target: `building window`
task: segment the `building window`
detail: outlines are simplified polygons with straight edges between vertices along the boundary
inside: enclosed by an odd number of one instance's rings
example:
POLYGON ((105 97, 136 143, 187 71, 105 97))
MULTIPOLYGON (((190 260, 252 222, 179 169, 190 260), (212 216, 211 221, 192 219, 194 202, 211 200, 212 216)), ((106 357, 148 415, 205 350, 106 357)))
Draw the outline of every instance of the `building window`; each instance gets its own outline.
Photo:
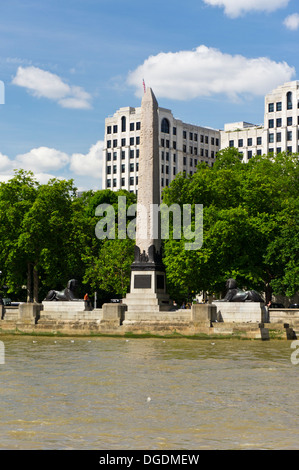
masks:
POLYGON ((205 144, 208 144, 209 143, 208 136, 205 136, 205 144))
POLYGON ((239 139, 238 142, 238 147, 243 147, 243 139, 239 139))
POLYGON ((257 155, 261 155, 262 153, 262 152, 259 148, 257 151, 257 155))
POLYGON ((166 161, 169 161, 169 152, 166 152, 165 157, 166 155, 166 161))
POLYGON ((113 159, 114 161, 117 160, 117 152, 113 152, 113 159))
POLYGON ((165 166, 165 173, 168 174, 169 174, 169 166, 165 166))
POLYGON ((247 144, 248 146, 252 146, 252 138, 248 138, 247 140, 247 144))
POLYGON ((176 154, 173 154, 173 163, 176 163, 176 154))
POLYGON ((166 143, 165 141, 166 145, 166 148, 170 148, 170 144, 169 140, 166 139, 166 143))
POLYGON ((121 159, 124 160, 125 158, 125 151, 122 151, 121 154, 121 159))
POLYGON ((111 148, 111 140, 108 140, 107 143, 107 148, 111 148))
POLYGON ((121 167, 121 172, 124 173, 125 173, 125 164, 122 164, 121 167))
POLYGON ((139 163, 137 161, 136 166, 136 171, 140 170, 139 169, 139 163))
POLYGON ((268 112, 274 112, 274 103, 269 103, 268 108, 268 112))
POLYGON ((126 132, 126 118, 124 115, 121 119, 121 130, 122 132, 126 132))
POLYGON ((131 123, 130 124, 130 131, 134 131, 134 122, 133 122, 131 123))
POLYGON ((107 181, 107 185, 106 183, 107 187, 107 188, 111 188, 111 181, 109 178, 107 181))
POLYGON ((273 143, 274 141, 274 134, 272 133, 270 134, 269 135, 269 143, 273 143))
POLYGON ((277 102, 276 105, 276 111, 281 111, 282 109, 282 102, 277 102))
POLYGON ((189 134, 189 139, 192 140, 193 140, 193 134, 191 131, 189 134))
POLYGON ((287 126, 291 126, 292 124, 292 117, 287 117, 287 126))
POLYGON ((111 161, 111 152, 108 152, 107 155, 107 161, 111 161))
POLYGON ((292 152, 292 147, 290 146, 287 147, 287 151, 290 155, 292 152))
POLYGON ((277 154, 281 153, 281 147, 277 147, 277 151, 276 149, 277 154))
POLYGON ((234 140, 230 140, 229 143, 229 147, 234 147, 234 140))
POLYGON ((190 158, 190 165, 192 168, 193 164, 193 160, 194 159, 190 158))
POLYGON ((292 92, 288 92, 287 95, 287 109, 290 110, 292 109, 292 92))
POLYGON ((113 133, 117 133, 118 131, 118 127, 119 126, 115 125, 113 127, 113 133))
POLYGON ((141 126, 141 123, 140 122, 136 122, 136 130, 140 130, 141 126))
POLYGON ((186 157, 183 157, 183 165, 186 166, 186 157))
POLYGON ((111 174, 111 166, 107 166, 107 174, 111 174))
POLYGON ((135 179, 136 185, 138 185, 138 176, 136 176, 135 179))
POLYGON ((134 185, 134 177, 130 177, 130 184, 131 186, 134 185))
POLYGON ((205 150, 205 157, 208 158, 208 150, 205 150))
POLYGON ((107 126, 107 134, 111 134, 111 126, 107 126))
POLYGON ((161 178, 161 185, 163 188, 164 184, 164 178, 161 178))
POLYGON ((277 118, 276 121, 276 127, 281 127, 282 125, 282 119, 281 118, 277 118))
POLYGON ((125 146, 126 144, 126 140, 127 139, 123 138, 121 140, 121 146, 125 146))
POLYGON ((197 147, 194 147, 194 154, 197 155, 198 151, 197 147))
POLYGON ((176 135, 177 130, 176 127, 173 127, 173 135, 176 135))
POLYGON ((114 139, 113 142, 113 147, 117 147, 117 139, 114 139))
POLYGON ((125 178, 121 178, 121 186, 125 186, 125 178))
POLYGON ((139 149, 136 149, 136 158, 139 158, 139 149))
POLYGON ((136 138, 136 145, 139 145, 140 143, 140 138, 138 135, 136 138))
POLYGON ((194 141, 197 142, 198 140, 198 136, 195 132, 194 134, 194 141))
POLYGON ((276 142, 281 142, 281 132, 278 132, 276 135, 276 142))
POLYGON ((248 156, 247 154, 248 158, 248 159, 252 158, 252 151, 248 151, 248 156))
POLYGON ((130 158, 134 158, 134 150, 130 150, 130 158))
POLYGON ((113 187, 116 187, 117 185, 117 179, 113 179, 113 187))
POLYGON ((193 148, 191 145, 189 148, 189 153, 192 154, 193 154, 193 148))
POLYGON ((274 128, 274 119, 270 119, 268 122, 268 127, 270 128, 274 128))
POLYGON ((257 145, 262 145, 262 137, 257 137, 257 145))
POLYGON ((161 154, 161 159, 164 160, 164 151, 162 151, 161 154))
POLYGON ((219 140, 220 139, 216 138, 216 146, 219 146, 219 140))
POLYGON ((117 166, 115 165, 113 165, 113 174, 116 174, 117 172, 117 166))
POLYGON ((183 152, 186 153, 186 145, 183 145, 183 152))
POLYGON ((292 139, 292 131, 288 131, 287 134, 287 141, 293 140, 292 139))
POLYGON ((130 137, 130 145, 134 145, 134 137, 130 137))
POLYGON ((164 118, 163 117, 161 124, 161 132, 169 134, 169 128, 170 130, 169 123, 168 119, 164 118))
POLYGON ((176 149, 177 148, 176 141, 173 141, 173 149, 176 149))
POLYGON ((173 175, 176 175, 176 169, 177 168, 173 167, 173 175))
POLYGON ((186 139, 187 137, 187 132, 185 131, 183 131, 183 139, 186 139))
POLYGON ((164 165, 161 165, 161 173, 164 173, 164 165))
POLYGON ((203 143, 204 143, 204 136, 202 135, 200 135, 200 142, 203 143))

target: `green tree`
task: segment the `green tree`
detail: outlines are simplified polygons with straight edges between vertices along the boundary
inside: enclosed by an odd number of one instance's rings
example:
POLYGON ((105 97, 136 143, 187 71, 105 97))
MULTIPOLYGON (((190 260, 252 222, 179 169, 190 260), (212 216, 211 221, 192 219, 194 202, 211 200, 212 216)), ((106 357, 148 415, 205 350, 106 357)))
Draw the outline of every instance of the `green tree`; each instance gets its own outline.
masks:
POLYGON ((202 248, 194 253, 183 249, 182 240, 169 240, 165 242, 164 253, 168 279, 173 288, 177 287, 188 286, 188 290, 216 292, 222 290, 227 277, 235 277, 241 287, 265 291, 268 299, 272 292, 294 294, 298 289, 296 256, 298 260, 298 237, 295 232, 298 220, 298 157, 294 155, 281 154, 277 156, 257 156, 245 164, 241 162, 236 149, 227 149, 220 152, 213 167, 199 165, 194 176, 185 178, 181 173, 163 193, 163 201, 167 204, 204 204, 204 240, 202 248))

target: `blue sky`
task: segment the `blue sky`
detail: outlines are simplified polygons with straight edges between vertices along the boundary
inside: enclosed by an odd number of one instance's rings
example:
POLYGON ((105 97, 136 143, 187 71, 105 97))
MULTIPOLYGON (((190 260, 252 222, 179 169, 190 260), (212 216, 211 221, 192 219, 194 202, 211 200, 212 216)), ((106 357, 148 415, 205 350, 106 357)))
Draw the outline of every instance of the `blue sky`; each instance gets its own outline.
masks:
POLYGON ((124 106, 139 106, 143 90, 142 77, 153 90, 160 106, 171 109, 175 117, 186 122, 221 129, 224 123, 243 120, 257 124, 263 123, 264 107, 264 95, 280 84, 297 79, 299 35, 299 0, 170 0, 145 2, 137 0, 0 0, 0 79, 5 88, 5 104, 0 104, 0 181, 6 181, 11 177, 15 168, 31 169, 42 183, 54 176, 74 179, 78 189, 101 189, 101 165, 105 118, 124 106))

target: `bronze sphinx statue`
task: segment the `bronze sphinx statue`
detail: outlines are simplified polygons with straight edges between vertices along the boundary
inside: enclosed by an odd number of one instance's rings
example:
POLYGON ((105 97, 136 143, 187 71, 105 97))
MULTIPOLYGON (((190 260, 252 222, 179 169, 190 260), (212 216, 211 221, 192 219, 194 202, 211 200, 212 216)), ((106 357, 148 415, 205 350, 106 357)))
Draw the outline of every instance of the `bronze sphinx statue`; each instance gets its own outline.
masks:
POLYGON ((254 302, 264 302, 264 300, 260 295, 259 293, 253 290, 244 291, 240 290, 237 286, 237 283, 235 279, 227 279, 226 284, 227 292, 224 298, 219 301, 224 302, 243 302, 247 301, 254 302))
POLYGON ((72 279, 68 281, 67 286, 63 291, 50 290, 44 300, 47 301, 75 301, 79 300, 76 296, 76 290, 78 286, 78 281, 74 279, 72 279))

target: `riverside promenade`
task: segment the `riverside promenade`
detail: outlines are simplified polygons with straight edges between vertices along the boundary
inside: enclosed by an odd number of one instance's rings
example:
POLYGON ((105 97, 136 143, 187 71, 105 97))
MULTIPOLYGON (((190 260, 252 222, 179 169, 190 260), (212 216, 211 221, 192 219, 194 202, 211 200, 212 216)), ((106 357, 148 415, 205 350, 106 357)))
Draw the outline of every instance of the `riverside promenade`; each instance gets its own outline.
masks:
MULTIPOLYGON (((64 335, 75 336, 86 335, 125 336, 129 335, 144 336, 179 336, 199 338, 228 338, 262 340, 280 339, 289 340, 296 339, 299 335, 299 309, 270 309, 266 314, 262 305, 258 304, 261 312, 260 318, 251 316, 235 317, 235 321, 232 315, 226 319, 221 316, 219 304, 193 304, 190 309, 175 309, 165 312, 141 314, 139 318, 136 313, 134 321, 126 321, 127 305, 120 303, 108 303, 99 308, 86 310, 84 301, 76 302, 44 302, 40 304, 24 303, 14 307, 8 307, 2 306, 2 312, 0 326, 0 334, 64 335)), ((234 302, 233 308, 235 313, 237 306, 234 302)))

